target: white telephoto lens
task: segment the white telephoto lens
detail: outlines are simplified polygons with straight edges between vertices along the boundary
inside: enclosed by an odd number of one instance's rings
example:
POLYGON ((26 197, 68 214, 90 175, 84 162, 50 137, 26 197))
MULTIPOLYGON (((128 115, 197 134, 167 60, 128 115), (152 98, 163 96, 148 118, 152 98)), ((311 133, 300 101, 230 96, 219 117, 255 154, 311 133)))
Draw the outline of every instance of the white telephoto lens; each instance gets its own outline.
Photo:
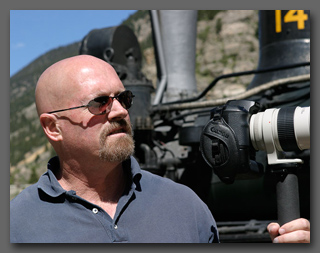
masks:
POLYGON ((297 107, 294 114, 294 124, 295 136, 297 144, 300 150, 310 149, 310 107, 297 107))
POLYGON ((250 123, 250 136, 253 147, 257 150, 269 150, 269 146, 274 146, 279 151, 293 151, 310 149, 310 107, 298 107, 292 107, 277 109, 268 109, 264 112, 260 112, 251 116, 250 123))

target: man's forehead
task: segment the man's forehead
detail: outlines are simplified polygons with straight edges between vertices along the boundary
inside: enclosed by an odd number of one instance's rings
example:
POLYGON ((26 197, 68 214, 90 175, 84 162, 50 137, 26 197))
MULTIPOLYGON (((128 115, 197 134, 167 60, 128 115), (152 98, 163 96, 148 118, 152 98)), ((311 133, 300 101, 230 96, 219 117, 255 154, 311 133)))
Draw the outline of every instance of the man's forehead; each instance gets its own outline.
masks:
POLYGON ((104 87, 117 86, 123 86, 121 81, 118 76, 115 70, 109 65, 105 62, 104 64, 100 62, 101 63, 96 65, 92 64, 84 64, 79 66, 71 71, 69 77, 75 81, 77 85, 84 86, 96 86, 100 87, 100 86, 104 87))
POLYGON ((97 97, 104 96, 113 96, 118 94, 125 90, 125 88, 120 80, 121 79, 117 79, 107 78, 108 79, 103 78, 89 79, 88 77, 88 79, 78 86, 79 87, 77 91, 82 102, 88 102, 88 100, 91 100, 97 97))

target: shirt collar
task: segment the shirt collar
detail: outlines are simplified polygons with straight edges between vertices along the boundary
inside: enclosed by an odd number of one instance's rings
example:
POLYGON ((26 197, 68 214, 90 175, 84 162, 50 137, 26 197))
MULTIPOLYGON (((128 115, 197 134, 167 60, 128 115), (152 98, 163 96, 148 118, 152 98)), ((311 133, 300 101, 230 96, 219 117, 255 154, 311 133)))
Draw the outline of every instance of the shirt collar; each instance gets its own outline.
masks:
MULTIPOLYGON (((42 190, 45 194, 54 198, 66 193, 67 191, 63 189, 56 178, 54 173, 58 170, 59 170, 60 166, 59 158, 56 156, 49 160, 47 167, 47 172, 43 174, 40 178, 38 182, 38 188, 42 190)), ((141 170, 139 165, 135 158, 131 156, 130 159, 127 160, 123 162, 123 168, 129 170, 131 170, 132 181, 133 183, 131 187, 134 188, 139 191, 141 190, 140 184, 141 174, 141 170)))
MULTIPOLYGON (((136 190, 141 191, 140 180, 142 176, 141 169, 138 163, 134 157, 132 156, 131 155, 130 159, 126 160, 123 164, 124 167, 127 166, 130 168, 131 166, 132 181, 134 185, 136 190), (130 164, 126 165, 127 161, 129 163, 130 161, 130 164)), ((133 188, 133 185, 132 186, 133 188)))
POLYGON ((58 197, 67 192, 61 186, 55 176, 54 173, 56 171, 60 168, 59 158, 56 156, 49 160, 47 167, 47 172, 43 174, 40 178, 38 182, 38 188, 42 190, 43 192, 52 197, 58 197))

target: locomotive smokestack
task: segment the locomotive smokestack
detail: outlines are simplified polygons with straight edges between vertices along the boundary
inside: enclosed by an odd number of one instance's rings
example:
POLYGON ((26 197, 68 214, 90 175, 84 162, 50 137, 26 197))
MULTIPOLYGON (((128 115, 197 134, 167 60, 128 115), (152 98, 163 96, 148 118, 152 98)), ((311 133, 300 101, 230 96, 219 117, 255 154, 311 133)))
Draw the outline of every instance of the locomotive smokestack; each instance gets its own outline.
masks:
POLYGON ((193 96, 197 92, 195 74, 195 63, 197 18, 197 11, 191 10, 161 10, 157 12, 159 29, 159 33, 154 36, 160 36, 162 47, 157 47, 158 53, 155 55, 162 55, 166 73, 166 87, 162 102, 167 102, 181 99, 193 96))
MULTIPOLYGON (((260 50, 258 70, 263 69, 301 63, 310 61, 310 11, 298 10, 269 10, 265 11, 259 11, 259 34, 260 50)), ((311 73, 310 72, 310 66, 302 66, 291 69, 282 70, 259 74, 255 75, 255 76, 248 88, 249 89, 274 80, 311 73)))

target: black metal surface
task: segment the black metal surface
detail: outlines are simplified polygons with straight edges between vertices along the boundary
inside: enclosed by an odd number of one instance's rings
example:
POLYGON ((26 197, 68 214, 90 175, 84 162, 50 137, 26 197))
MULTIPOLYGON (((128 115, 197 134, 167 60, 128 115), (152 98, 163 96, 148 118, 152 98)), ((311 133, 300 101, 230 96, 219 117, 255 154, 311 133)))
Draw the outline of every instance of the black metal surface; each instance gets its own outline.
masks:
POLYGON ((272 220, 250 220, 246 221, 222 222, 217 222, 218 230, 221 243, 240 243, 238 242, 245 243, 267 243, 271 242, 270 236, 267 231, 267 226, 272 220))
MULTIPOLYGON (((301 20, 304 26, 298 27, 298 22, 291 22, 285 21, 285 16, 290 14, 288 10, 281 10, 281 18, 276 22, 276 10, 271 10, 269 11, 259 11, 259 33, 260 51, 258 69, 270 68, 271 67, 310 61, 310 11, 303 11, 307 20, 301 20), (276 23, 278 21, 278 26, 281 25, 281 30, 277 32, 276 23)), ((277 71, 270 73, 264 73, 255 75, 255 76, 248 88, 249 89, 270 81, 292 76, 295 76, 310 73, 310 66, 303 66, 292 69, 277 71)))
POLYGON ((300 207, 299 194, 298 177, 293 173, 291 172, 283 176, 283 179, 280 179, 277 184, 277 200, 278 220, 279 224, 283 225, 284 224, 295 219, 300 218, 300 207))
POLYGON ((140 46, 135 35, 131 29, 126 26, 123 25, 119 26, 92 30, 83 39, 79 51, 80 54, 89 54, 109 62, 126 66, 127 64, 128 55, 132 55, 138 65, 138 69, 142 68, 141 67, 141 53, 140 46))

